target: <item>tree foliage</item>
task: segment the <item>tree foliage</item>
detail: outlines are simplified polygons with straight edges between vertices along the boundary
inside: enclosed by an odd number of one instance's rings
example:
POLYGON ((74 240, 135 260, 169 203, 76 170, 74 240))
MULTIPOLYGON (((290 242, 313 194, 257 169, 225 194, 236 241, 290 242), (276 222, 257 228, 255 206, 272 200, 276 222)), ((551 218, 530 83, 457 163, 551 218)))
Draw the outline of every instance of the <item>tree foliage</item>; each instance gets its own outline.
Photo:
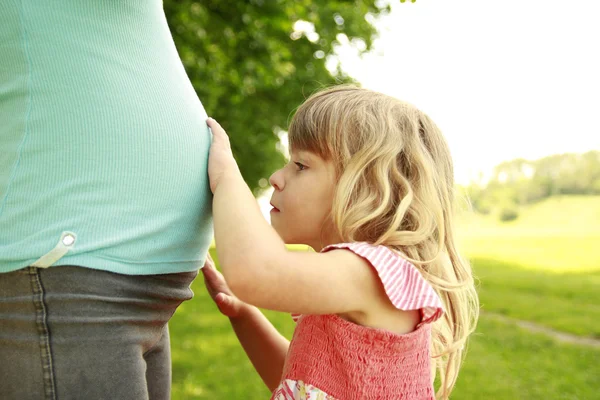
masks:
POLYGON ((376 31, 367 20, 389 11, 389 6, 380 1, 353 1, 335 0, 319 1, 301 0, 295 1, 275 0, 223 1, 164 0, 164 7, 168 22, 181 58, 194 87, 209 115, 220 121, 230 136, 233 150, 246 181, 255 191, 266 184, 263 179, 284 163, 284 156, 277 150, 278 132, 286 128, 294 109, 317 88, 351 80, 338 67, 332 74, 326 67, 326 62, 333 53, 341 33, 364 51, 369 50, 376 31))
POLYGON ((486 215, 495 209, 499 211, 499 217, 503 220, 509 220, 517 217, 516 208, 521 205, 531 204, 551 196, 568 194, 591 195, 600 195, 600 151, 590 151, 582 154, 570 153, 552 155, 533 161, 518 159, 502 163, 496 166, 490 179, 474 182, 466 188, 467 193, 475 210, 486 215))

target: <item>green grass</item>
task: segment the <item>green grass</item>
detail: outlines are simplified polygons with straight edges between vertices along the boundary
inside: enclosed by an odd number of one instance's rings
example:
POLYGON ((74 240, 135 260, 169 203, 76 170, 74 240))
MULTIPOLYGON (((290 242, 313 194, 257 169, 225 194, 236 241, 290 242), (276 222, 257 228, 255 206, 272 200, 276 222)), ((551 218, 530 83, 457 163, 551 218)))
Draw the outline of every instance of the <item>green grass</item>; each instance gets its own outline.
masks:
MULTIPOLYGON (((543 335, 530 333, 513 325, 495 320, 484 315, 480 319, 478 329, 471 342, 466 362, 461 372, 453 399, 596 399, 595 380, 600 374, 600 350, 558 343, 543 335)), ((193 283, 195 298, 181 306, 171 323, 173 366, 173 399, 268 399, 269 394, 239 345, 226 317, 221 316, 207 294, 201 277, 193 283)), ((532 317, 545 310, 539 317, 541 322, 556 320, 560 312, 556 312, 557 305, 569 307, 569 295, 578 301, 588 296, 598 296, 590 285, 585 293, 561 291, 560 285, 566 281, 555 281, 559 275, 549 274, 544 278, 538 277, 539 271, 529 271, 492 262, 486 265, 484 259, 476 264, 486 271, 480 291, 484 308, 489 309, 488 299, 502 296, 516 310, 523 309, 526 315, 504 313, 519 317, 532 317), (541 299, 562 299, 543 307, 526 303, 528 297, 520 297, 517 282, 521 282, 524 293, 532 290, 541 299), (502 293, 503 286, 512 287, 513 293, 502 293), (511 275, 502 281, 508 270, 511 275), (522 283, 529 282, 529 287, 522 283)), ((585 333, 597 330, 599 320, 581 312, 565 312, 562 318, 575 326, 587 326, 585 333)), ((268 316, 281 332, 289 338, 295 325, 287 314, 268 312, 268 316)), ((589 280, 586 276, 574 275, 570 284, 574 287, 589 280)))
POLYGON ((519 219, 506 223, 500 223, 492 216, 483 216, 464 212, 458 222, 460 248, 470 257, 500 260, 517 264, 519 268, 534 269, 556 272, 594 271, 600 269, 600 196, 565 196, 546 200, 522 210, 519 219))
POLYGON ((513 229, 493 234, 481 234, 461 238, 461 249, 471 258, 483 258, 500 260, 517 264, 520 268, 541 270, 558 273, 592 271, 600 269, 600 234, 595 235, 553 234, 542 232, 533 235, 524 234, 520 229, 513 229))
POLYGON ((483 316, 480 320, 478 329, 471 341, 465 363, 461 371, 452 399, 505 399, 509 400, 520 399, 578 399, 583 400, 600 398, 598 391, 598 378, 600 374, 600 350, 592 350, 582 346, 558 344, 544 335, 531 333, 514 326, 483 316))
POLYGON ((522 209, 518 219, 506 224, 509 227, 514 226, 522 228, 543 229, 552 229, 562 232, 589 232, 600 233, 600 196, 590 196, 564 195, 549 198, 522 209))
MULTIPOLYGON (((491 312, 534 322, 544 326, 582 336, 600 337, 600 197, 573 197, 550 199, 522 210, 518 220, 502 225, 491 217, 465 215, 460 221, 463 231, 460 240, 479 280, 479 291, 483 312, 453 395, 453 399, 599 399, 600 350, 578 345, 560 343, 542 334, 535 334, 510 323, 492 318, 491 312)), ((200 277, 192 284, 196 297, 180 307, 171 321, 173 368, 173 399, 268 399, 270 395, 241 349, 226 317, 221 316, 204 289, 203 281, 200 277)), ((295 324, 287 314, 268 312, 269 318, 289 339, 295 324)))
MULTIPOLYGON (((172 399, 268 399, 270 394, 250 363, 231 328, 227 318, 221 315, 205 290, 203 279, 200 275, 191 286, 195 294, 193 300, 183 303, 179 308, 170 323, 170 330, 172 347, 173 381, 172 399)), ((294 324, 289 315, 271 312, 267 315, 283 334, 290 338, 294 328, 294 324)), ((215 261, 217 255, 211 249, 215 261)))
POLYGON ((500 223, 496 215, 483 216, 472 212, 467 211, 468 205, 464 202, 460 202, 458 207, 462 209, 460 215, 460 221, 463 228, 477 232, 491 232, 495 234, 505 230, 516 229, 534 234, 554 232, 579 234, 600 233, 600 196, 565 196, 547 198, 537 203, 519 208, 519 217, 513 221, 500 223))
POLYGON ((509 223, 501 223, 489 216, 485 217, 471 214, 463 215, 459 222, 462 229, 460 237, 461 247, 469 257, 476 275, 480 282, 480 299, 483 310, 499 313, 512 317, 531 321, 555 329, 583 336, 600 337, 600 196, 564 196, 546 200, 521 211, 521 217, 509 223))
POLYGON ((471 261, 479 282, 479 293, 482 310, 503 314, 515 318, 532 321, 550 328, 583 336, 600 337, 600 270, 587 272, 557 273, 524 268, 518 264, 508 263, 492 259, 475 258, 471 261))

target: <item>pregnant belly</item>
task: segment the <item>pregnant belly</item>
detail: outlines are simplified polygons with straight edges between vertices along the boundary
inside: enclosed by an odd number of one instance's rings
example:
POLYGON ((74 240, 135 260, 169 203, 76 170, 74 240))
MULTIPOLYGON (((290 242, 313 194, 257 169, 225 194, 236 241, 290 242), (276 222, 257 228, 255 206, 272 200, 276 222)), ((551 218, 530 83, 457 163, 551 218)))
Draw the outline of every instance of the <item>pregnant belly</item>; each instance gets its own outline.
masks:
MULTIPOLYGON (((42 240, 55 241, 55 236, 68 229, 78 234, 77 253, 102 252, 103 257, 119 260, 136 260, 140 262, 183 261, 200 256, 212 231, 211 218, 212 197, 208 182, 207 168, 210 134, 201 115, 196 124, 190 123, 183 128, 179 125, 149 129, 79 133, 60 141, 49 141, 45 135, 31 135, 23 152, 17 172, 9 190, 9 195, 2 217, 7 226, 11 226, 11 240, 20 241, 42 240)), ((35 257, 26 253, 25 257, 35 257)))

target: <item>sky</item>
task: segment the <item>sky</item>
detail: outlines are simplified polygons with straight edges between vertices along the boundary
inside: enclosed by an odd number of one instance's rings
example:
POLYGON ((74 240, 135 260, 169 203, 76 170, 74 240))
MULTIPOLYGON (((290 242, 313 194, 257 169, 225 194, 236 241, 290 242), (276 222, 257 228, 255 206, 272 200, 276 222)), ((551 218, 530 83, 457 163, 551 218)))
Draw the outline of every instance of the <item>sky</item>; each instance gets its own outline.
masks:
MULTIPOLYGON (((392 13, 374 22, 380 34, 371 52, 361 57, 351 43, 340 46, 337 51, 342 68, 365 87, 391 95, 414 104, 432 118, 441 129, 449 143, 455 166, 455 175, 457 183, 467 183, 482 173, 489 174, 496 164, 516 158, 535 159, 558 153, 600 150, 600 3, 589 0, 528 0, 519 2, 470 0, 418 0, 414 3, 392 0, 392 13)), ((268 208, 269 191, 261 202, 262 208, 268 208)))
POLYGON ((391 14, 375 23, 380 33, 371 53, 359 58, 351 46, 342 46, 338 51, 343 69, 366 87, 409 101, 426 113, 437 123, 448 140, 454 160, 457 182, 466 183, 480 171, 487 172, 500 162, 516 158, 535 159, 562 152, 583 152, 600 147, 600 4, 593 1, 528 0, 519 2, 468 0, 418 0, 414 3, 391 0, 393 7, 391 14))

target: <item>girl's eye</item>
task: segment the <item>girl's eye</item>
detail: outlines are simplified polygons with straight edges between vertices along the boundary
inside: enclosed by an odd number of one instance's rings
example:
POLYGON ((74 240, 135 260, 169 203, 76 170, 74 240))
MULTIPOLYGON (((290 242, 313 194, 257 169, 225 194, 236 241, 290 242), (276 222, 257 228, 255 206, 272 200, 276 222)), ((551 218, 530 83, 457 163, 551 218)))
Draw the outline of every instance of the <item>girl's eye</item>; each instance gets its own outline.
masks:
POLYGON ((298 168, 299 171, 302 171, 306 169, 306 166, 298 162, 294 162, 298 168))

